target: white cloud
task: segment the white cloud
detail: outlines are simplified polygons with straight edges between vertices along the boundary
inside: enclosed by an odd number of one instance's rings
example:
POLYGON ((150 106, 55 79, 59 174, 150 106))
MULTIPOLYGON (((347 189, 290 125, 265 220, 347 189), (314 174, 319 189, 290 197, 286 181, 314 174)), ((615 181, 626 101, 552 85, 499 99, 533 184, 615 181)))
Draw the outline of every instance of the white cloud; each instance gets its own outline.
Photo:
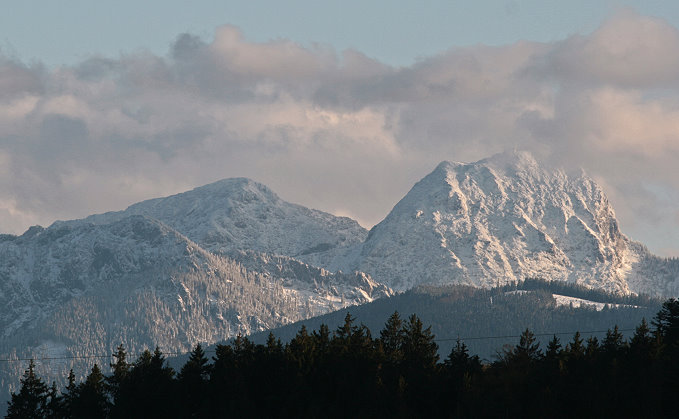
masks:
POLYGON ((142 52, 113 58, 95 57, 74 66, 49 70, 0 57, 0 228, 17 234, 33 223, 49 224, 56 218, 71 218, 119 208, 145 198, 177 192, 225 177, 246 175, 269 185, 286 199, 325 210, 351 214, 367 226, 380 221, 403 194, 442 159, 472 161, 509 148, 527 148, 549 163, 570 168, 581 166, 603 181, 628 232, 654 246, 652 231, 674 231, 657 248, 677 248, 666 243, 679 240, 679 224, 664 191, 679 191, 679 31, 664 21, 627 12, 614 16, 589 36, 578 35, 555 43, 521 42, 506 46, 454 48, 405 68, 392 68, 351 49, 338 54, 327 46, 303 47, 286 40, 251 43, 233 26, 220 27, 209 42, 191 35, 180 35, 165 58, 142 52), (651 183, 659 186, 650 191, 642 186, 651 183))
POLYGON ((668 83, 676 83, 679 78, 679 30, 662 19, 638 15, 628 10, 617 14, 606 22, 597 30, 589 36, 574 36, 556 45, 549 58, 550 70, 557 76, 594 84, 613 84, 630 87, 664 86, 668 83))

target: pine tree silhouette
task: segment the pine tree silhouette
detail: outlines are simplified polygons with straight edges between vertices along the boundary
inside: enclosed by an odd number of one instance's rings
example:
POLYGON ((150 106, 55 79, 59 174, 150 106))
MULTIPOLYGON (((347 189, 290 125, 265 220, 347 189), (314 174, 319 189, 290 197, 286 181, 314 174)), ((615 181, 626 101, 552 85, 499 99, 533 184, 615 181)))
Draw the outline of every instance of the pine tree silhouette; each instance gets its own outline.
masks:
POLYGON ((46 416, 46 408, 48 393, 48 389, 44 382, 34 372, 35 364, 31 358, 28 368, 25 372, 21 380, 21 387, 19 393, 12 393, 8 407, 7 418, 42 418, 46 416))

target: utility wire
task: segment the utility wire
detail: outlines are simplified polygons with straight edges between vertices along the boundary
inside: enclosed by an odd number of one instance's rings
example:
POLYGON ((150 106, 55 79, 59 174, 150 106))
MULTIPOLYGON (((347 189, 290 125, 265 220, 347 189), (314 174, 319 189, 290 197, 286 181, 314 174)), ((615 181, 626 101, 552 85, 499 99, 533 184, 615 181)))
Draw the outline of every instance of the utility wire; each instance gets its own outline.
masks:
MULTIPOLYGON (((506 338, 504 339, 513 338, 520 338, 522 335, 504 335, 502 336, 484 336, 470 337, 448 338, 434 339, 434 341, 455 341, 459 339, 460 341, 469 340, 476 340, 493 339, 506 338)), ((565 335, 573 335, 579 331, 574 332, 552 332, 534 333, 533 336, 542 336, 565 335)), ((578 333, 584 334, 607 333, 610 329, 608 330, 582 331, 578 333)), ((637 329, 632 328, 630 329, 618 329, 619 332, 633 331, 637 329)))
MULTIPOLYGON (((109 355, 85 355, 63 356, 53 357, 31 358, 0 358, 0 362, 4 362, 39 361, 66 360, 87 359, 100 359, 113 358, 115 354, 109 355)), ((499 335, 497 336, 480 336, 466 337, 446 338, 434 339, 435 342, 454 341, 458 340, 463 341, 476 340, 503 339, 520 338, 522 335, 499 335)), ((584 334, 607 333, 610 329, 606 330, 580 331, 562 332, 549 332, 533 333, 535 337, 543 336, 566 335, 573 335, 578 332, 584 334)), ((178 356, 187 354, 189 352, 162 352, 162 355, 178 356)), ((634 327, 627 329, 618 329, 619 332, 625 332, 637 330, 634 327)), ((205 353, 215 353, 215 350, 204 350, 205 353)), ((125 354, 131 358, 135 355, 129 354, 125 354)), ((137 357, 143 354, 139 353, 137 357)))
MULTIPOLYGON (((38 358, 34 357, 22 358, 0 358, 0 362, 9 362, 28 361, 32 360, 35 361, 39 361, 64 360, 87 359, 100 359, 113 358, 117 354, 111 354, 109 355, 79 355, 67 356, 45 357, 38 358)), ((165 356, 169 355, 172 356, 184 355, 190 352, 160 352, 165 356)), ((215 350, 203 350, 203 352, 208 353, 215 353, 215 350)), ((126 352, 126 356, 131 357, 135 357, 135 354, 127 354, 126 352)), ((136 355, 136 357, 142 356, 143 352, 136 355)))

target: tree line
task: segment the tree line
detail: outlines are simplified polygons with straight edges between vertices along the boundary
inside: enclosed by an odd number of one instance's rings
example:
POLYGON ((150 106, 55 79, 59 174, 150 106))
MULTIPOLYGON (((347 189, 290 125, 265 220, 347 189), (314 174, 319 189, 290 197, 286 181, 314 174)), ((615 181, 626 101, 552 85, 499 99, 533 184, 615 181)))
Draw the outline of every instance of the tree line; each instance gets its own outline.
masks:
POLYGON ((504 292, 518 290, 525 290, 529 291, 544 290, 557 294, 603 303, 642 306, 654 306, 659 300, 648 295, 642 294, 637 294, 621 295, 605 291, 605 290, 588 287, 583 285, 570 283, 565 281, 557 281, 547 280, 539 277, 533 278, 528 277, 523 280, 501 286, 500 289, 504 292))
POLYGON ((214 355, 209 360, 202 345, 197 345, 178 372, 170 367, 160 350, 146 351, 134 361, 129 361, 124 347, 119 346, 107 376, 96 364, 84 381, 76 384, 72 370, 65 389, 59 390, 55 384, 49 386, 35 373, 33 360, 22 377, 20 391, 11 395, 6 418, 177 417, 506 417, 554 417, 591 416, 660 417, 673 415, 679 382, 679 301, 671 299, 664 303, 650 324, 643 320, 628 341, 615 326, 599 341, 595 336, 585 340, 577 333, 563 344, 555 335, 543 349, 531 331, 526 329, 515 346, 508 346, 491 362, 484 363, 458 339, 449 354, 440 362, 435 336, 414 313, 404 321, 396 311, 388 319, 377 337, 347 314, 343 325, 332 331, 325 324, 310 332, 304 327, 285 345, 271 333, 265 344, 256 344, 241 335, 230 343, 216 346, 214 355))
MULTIPOLYGON (((457 336, 462 337, 471 353, 478 355, 485 363, 494 360, 498 349, 503 343, 508 342, 507 338, 483 338, 490 337, 517 336, 527 328, 536 333, 539 342, 545 347, 551 337, 545 332, 558 332, 560 337, 572 336, 578 329, 586 339, 591 331, 604 331, 593 333, 600 339, 604 338, 606 330, 617 324, 627 339, 631 336, 633 331, 643 318, 652 319, 662 306, 663 300, 650 299, 647 305, 623 306, 608 305, 599 311, 593 306, 571 307, 564 305, 558 306, 553 296, 550 282, 543 282, 545 287, 524 293, 511 293, 516 288, 504 286, 492 289, 482 289, 461 285, 435 286, 422 286, 391 297, 378 299, 370 303, 351 308, 351 313, 372 330, 382 330, 385 320, 396 310, 400 313, 416 313, 438 338, 439 354, 444 358, 452 350, 457 336), (560 332, 570 332, 567 336, 560 332)), ((303 324, 308 330, 318 329, 321 324, 338 325, 343 323, 347 311, 338 311, 281 327, 272 332, 285 342, 293 339, 303 324)), ((268 332, 259 332, 248 337, 256 343, 266 343, 268 332)), ((562 295, 573 296, 571 290, 560 287, 562 295)), ((614 299, 615 295, 605 294, 607 298, 614 299)), ((613 300, 593 300, 605 303, 613 300)), ((521 280, 517 286, 524 285, 521 280)))

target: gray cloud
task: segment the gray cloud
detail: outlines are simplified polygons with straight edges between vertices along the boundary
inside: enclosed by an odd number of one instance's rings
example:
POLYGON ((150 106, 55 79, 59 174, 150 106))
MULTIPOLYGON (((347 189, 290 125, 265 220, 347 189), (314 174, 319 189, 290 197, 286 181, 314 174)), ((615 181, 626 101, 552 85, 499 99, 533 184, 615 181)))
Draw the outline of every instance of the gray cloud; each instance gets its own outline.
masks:
POLYGON ((614 85, 643 88, 655 86, 664 87, 669 83, 675 83, 679 78, 679 30, 661 19, 636 15, 633 11, 626 10, 618 14, 589 36, 575 36, 557 44, 550 53, 548 72, 557 77, 586 83, 614 85))
POLYGON ((142 52, 113 58, 93 57, 75 66, 48 70, 39 65, 27 65, 8 57, 0 57, 0 231, 19 233, 30 225, 120 208, 142 199, 173 193, 225 177, 246 175, 269 185, 288 200, 356 218, 368 227, 382 218, 413 183, 433 169, 440 160, 473 161, 510 148, 529 149, 549 164, 570 169, 582 166, 602 183, 617 209, 624 230, 662 252, 675 253, 679 242, 679 122, 679 31, 662 20, 622 12, 588 36, 577 35, 555 43, 519 42, 508 46, 454 48, 404 68, 393 68, 352 49, 338 53, 326 46, 303 47, 286 40, 252 44, 233 26, 220 27, 210 42, 189 34, 179 35, 165 58, 142 52))

